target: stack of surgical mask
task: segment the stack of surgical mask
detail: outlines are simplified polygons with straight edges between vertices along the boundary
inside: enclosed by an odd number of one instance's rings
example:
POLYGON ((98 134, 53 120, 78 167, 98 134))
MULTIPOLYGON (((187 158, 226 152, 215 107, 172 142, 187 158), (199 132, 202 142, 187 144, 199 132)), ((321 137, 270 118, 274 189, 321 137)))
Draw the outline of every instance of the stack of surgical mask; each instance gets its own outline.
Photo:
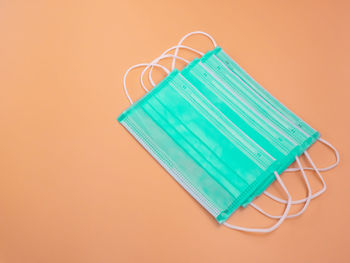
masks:
POLYGON ((311 200, 326 191, 326 185, 321 173, 336 166, 339 161, 338 153, 332 145, 320 138, 320 133, 313 128, 283 105, 251 77, 219 47, 211 36, 204 32, 196 31, 185 35, 177 45, 168 49, 159 57, 150 63, 138 64, 129 68, 124 77, 124 89, 131 106, 118 117, 119 121, 138 141, 172 176, 182 186, 219 222, 232 229, 251 232, 272 232, 286 219, 301 215, 306 210, 311 200), (251 205, 261 213, 277 221, 273 226, 265 228, 247 228, 230 224, 225 221, 239 208, 251 205), (300 171, 307 188, 308 194, 306 198, 292 201, 291 195, 280 177, 281 172, 300 171), (334 150, 337 162, 328 167, 318 169, 306 150, 317 140, 334 150), (148 92, 134 104, 126 88, 126 77, 129 71, 138 67, 146 67, 141 75, 141 86, 148 92), (276 201, 285 205, 284 213, 280 215, 271 215, 253 203, 253 199, 264 194, 276 201), (182 44, 188 36, 201 33, 213 41, 214 49, 204 53, 182 44), (305 170, 313 170, 323 184, 323 189, 313 194, 305 170), (278 198, 265 190, 276 180, 285 193, 286 199, 278 198), (164 70, 168 75, 156 86, 151 76, 154 66, 164 70), (178 56, 178 49, 187 49, 201 56, 190 61, 178 56), (149 69, 149 81, 156 87, 148 91, 143 81, 144 72, 149 69), (160 64, 159 61, 168 57, 173 60, 171 70, 160 64), (185 61, 188 65, 180 71, 174 68, 176 59, 185 61), (291 206, 296 204, 304 204, 302 209, 296 213, 289 213, 291 206), (304 154, 311 167, 303 167, 298 158, 304 154), (295 160, 299 168, 288 168, 295 160), (168 53, 175 49, 174 55, 168 53))

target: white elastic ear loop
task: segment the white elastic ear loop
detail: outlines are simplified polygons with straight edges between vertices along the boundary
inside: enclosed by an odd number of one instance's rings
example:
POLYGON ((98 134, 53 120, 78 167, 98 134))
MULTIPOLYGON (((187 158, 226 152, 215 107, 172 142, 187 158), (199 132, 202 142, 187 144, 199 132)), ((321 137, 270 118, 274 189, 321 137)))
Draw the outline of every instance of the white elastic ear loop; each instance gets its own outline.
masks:
MULTIPOLYGON (((140 78, 141 85, 146 92, 150 91, 146 88, 146 87, 143 81, 143 77, 145 72, 146 72, 148 68, 153 67, 153 65, 157 64, 160 60, 171 57, 173 58, 176 57, 178 59, 182 60, 188 64, 189 63, 190 63, 189 61, 181 57, 170 54, 166 54, 168 55, 162 55, 154 60, 146 67, 145 68, 142 72, 140 78)), ((156 85, 151 77, 149 79, 153 87, 156 85)))
POLYGON ((267 228, 249 228, 232 225, 228 223, 224 222, 223 224, 228 227, 232 229, 233 229, 246 232, 267 233, 271 232, 278 228, 286 218, 289 212, 291 205, 291 197, 287 189, 277 172, 274 172, 276 178, 279 183, 286 194, 288 198, 288 200, 287 205, 283 214, 276 224, 271 227, 267 228))
MULTIPOLYGON (((308 195, 307 200, 304 205, 302 209, 297 213, 291 214, 286 217, 287 219, 292 218, 299 216, 305 212, 311 200, 311 197, 312 193, 310 185, 304 170, 302 166, 298 157, 296 155, 296 160, 300 169, 304 180, 307 187, 308 195)), ((253 203, 250 204, 261 213, 270 218, 274 219, 278 219, 282 217, 283 216, 276 216, 272 215, 265 211, 255 204, 253 203)))
MULTIPOLYGON (((318 168, 318 171, 323 172, 328 171, 332 169, 338 165, 340 160, 339 152, 338 152, 336 148, 327 141, 321 138, 317 139, 322 143, 326 145, 327 146, 332 149, 336 157, 336 162, 331 165, 327 167, 322 168, 318 168)), ((284 171, 286 172, 291 172, 298 171, 301 169, 299 168, 289 168, 284 171)), ((313 168, 309 167, 305 167, 302 169, 307 170, 313 170, 313 168)))
MULTIPOLYGON (((181 45, 177 45, 172 47, 171 47, 166 50, 162 53, 160 57, 164 56, 165 55, 170 51, 177 48, 186 49, 198 54, 203 57, 204 53, 197 50, 193 48, 187 46, 181 45)), ((151 66, 151 68, 149 72, 149 79, 153 86, 155 86, 151 75, 153 70, 153 66, 151 66)), ((176 60, 177 56, 178 55, 174 55, 174 59, 176 60)), ((143 71, 142 74, 144 74, 143 71)), ((145 69, 144 71, 146 71, 145 69)))
MULTIPOLYGON (((321 190, 311 195, 311 199, 313 199, 319 196, 326 191, 327 187, 325 182, 317 167, 316 167, 308 153, 305 150, 304 154, 308 160, 311 165, 313 169, 321 180, 323 186, 321 190)), ((286 200, 279 198, 273 195, 266 191, 265 190, 264 194, 274 200, 283 204, 286 204, 287 202, 286 200)), ((303 198, 305 199, 296 200, 291 202, 292 205, 299 204, 306 202, 309 199, 307 198, 303 198)))
MULTIPOLYGON (((209 38, 213 44, 215 48, 217 45, 213 37, 206 33, 201 31, 193 31, 195 32, 191 32, 187 34, 183 37, 182 38, 179 42, 178 45, 181 45, 185 39, 192 35, 199 34, 203 35, 209 38)), ((172 64, 171 70, 172 68, 172 71, 175 67, 175 59, 173 59, 172 64)), ((176 48, 174 54, 175 55, 179 54, 178 53, 178 48, 176 48)))
MULTIPOLYGON (((125 93, 131 105, 133 102, 129 95, 128 90, 127 92, 126 82, 126 78, 129 72, 134 69, 140 67, 148 66, 150 64, 146 63, 142 63, 131 66, 126 72, 125 72, 123 80, 123 85, 125 93)), ((168 74, 170 73, 168 69, 167 68, 163 66, 158 64, 155 64, 153 65, 161 68, 168 74)))

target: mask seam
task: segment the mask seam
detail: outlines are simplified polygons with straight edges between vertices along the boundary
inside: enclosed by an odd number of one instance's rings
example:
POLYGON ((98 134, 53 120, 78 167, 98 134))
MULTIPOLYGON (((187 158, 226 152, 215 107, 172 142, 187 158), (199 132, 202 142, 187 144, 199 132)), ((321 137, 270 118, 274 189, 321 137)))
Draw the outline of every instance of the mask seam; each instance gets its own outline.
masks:
POLYGON ((202 195, 198 189, 186 180, 181 174, 175 167, 170 167, 164 159, 166 158, 168 163, 172 163, 165 153, 158 148, 155 143, 152 143, 152 140, 147 136, 146 136, 135 127, 138 125, 128 118, 126 118, 122 124, 139 142, 157 161, 161 164, 178 183, 184 187, 186 191, 187 191, 209 212, 216 218, 220 213, 220 212, 207 198, 202 195), (141 138, 142 137, 146 138, 149 140, 148 142, 141 138), (140 135, 143 134, 143 136, 140 135))

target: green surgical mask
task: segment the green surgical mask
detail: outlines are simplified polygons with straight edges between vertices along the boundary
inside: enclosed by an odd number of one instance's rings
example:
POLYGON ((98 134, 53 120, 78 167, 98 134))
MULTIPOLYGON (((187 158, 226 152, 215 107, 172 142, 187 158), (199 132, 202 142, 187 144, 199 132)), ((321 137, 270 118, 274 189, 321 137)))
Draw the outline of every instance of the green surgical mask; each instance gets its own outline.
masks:
MULTIPOLYGON (((196 59, 181 72, 185 77, 196 86, 199 91, 233 123, 234 123, 246 134, 255 141, 278 161, 277 172, 280 173, 294 161, 300 150, 300 145, 265 117, 265 115, 258 112, 255 107, 248 102, 238 94, 231 90, 229 85, 222 81, 221 75, 213 72, 203 63, 200 60, 196 59)), ((272 172, 269 177, 265 180, 255 189, 254 193, 245 200, 244 205, 248 203, 255 197, 263 191, 267 186, 271 184, 275 177, 272 172)))
MULTIPOLYGON (((279 175, 296 159, 308 187, 309 195, 305 200, 304 212, 312 197, 307 179, 298 157, 319 138, 319 133, 313 129, 279 102, 260 86, 246 73, 219 47, 205 54, 195 51, 203 57, 190 62, 177 56, 177 48, 192 49, 182 45, 181 40, 176 49, 175 55, 165 55, 168 50, 159 58, 150 64, 141 64, 130 68, 126 73, 124 79, 125 91, 132 105, 118 117, 119 121, 170 174, 210 213, 215 217, 218 222, 234 229, 252 232, 269 232, 277 228, 285 219, 296 215, 287 215, 293 202, 279 175), (252 200, 262 193, 276 178, 288 197, 288 200, 283 200, 287 205, 282 216, 278 216, 279 221, 272 228, 262 229, 251 229, 233 226, 225 222, 237 208, 250 204, 252 200), (128 71, 139 66, 156 66, 164 69, 168 76, 134 104, 126 90, 125 79, 128 71), (170 72, 156 62, 165 57, 184 60, 189 65, 181 71, 175 69, 170 72)), ((311 167, 319 174, 318 170, 310 158, 311 167)), ((141 76, 141 85, 147 90, 142 81, 143 72, 141 76)), ((261 213, 265 212, 255 206, 261 213)))
MULTIPOLYGON (((220 47, 216 47, 214 50, 204 55, 198 63, 192 62, 187 68, 194 64, 190 72, 207 85, 211 85, 208 90, 216 90, 213 86, 217 86, 219 90, 216 94, 222 95, 223 99, 225 98, 238 108, 244 109, 244 113, 251 112, 250 116, 244 119, 252 125, 255 124, 261 128, 259 133, 269 140, 270 143, 276 142, 275 147, 278 142, 281 145, 288 146, 288 140, 295 143, 297 147, 293 150, 287 149, 289 157, 285 158, 285 162, 281 164, 278 170, 279 174, 283 171, 294 161, 295 157, 300 155, 311 145, 318 139, 319 133, 313 129, 303 121, 280 103, 277 104, 275 99, 265 90, 260 85, 259 94, 251 86, 255 81, 241 70, 231 67, 236 70, 234 71, 227 67, 215 54, 219 54, 227 64, 231 66, 236 64, 224 53, 220 47), (217 80, 213 85, 213 80, 209 80, 207 75, 217 80), (279 132, 279 135, 273 134, 272 131, 279 132), (236 106, 240 103, 246 107, 242 106, 236 106), (255 119, 250 117, 255 115, 255 119), (260 125, 265 123, 265 127, 260 125), (267 138, 267 134, 272 135, 267 138), (281 112, 275 109, 281 109, 281 112)), ((256 196, 261 194, 271 183, 274 179, 273 175, 259 187, 256 192, 245 204, 246 206, 256 196)), ((273 155, 274 150, 269 147, 269 152, 273 155)))
POLYGON ((249 137, 225 116, 209 101, 179 72, 175 69, 145 97, 122 114, 118 119, 150 152, 168 171, 179 182, 222 224, 246 199, 250 197, 257 187, 269 177, 278 168, 278 162, 256 142, 249 137))

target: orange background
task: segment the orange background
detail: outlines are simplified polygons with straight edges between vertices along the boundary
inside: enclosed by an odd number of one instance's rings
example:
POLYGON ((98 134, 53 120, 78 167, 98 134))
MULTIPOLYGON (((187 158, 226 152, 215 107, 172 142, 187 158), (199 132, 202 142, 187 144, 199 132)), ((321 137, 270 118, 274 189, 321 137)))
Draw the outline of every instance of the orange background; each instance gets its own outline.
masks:
MULTIPOLYGON (((5 1, 0 2, 0 121, 0 263, 69 262, 335 262, 349 262, 350 221, 349 130, 350 60, 349 47, 350 1, 165 1, 161 0, 147 1, 5 1), (122 88, 122 75, 130 65, 151 60, 180 39, 185 34, 194 30, 202 30, 210 33, 223 48, 257 80, 273 94, 318 130, 339 149, 342 159, 340 166, 324 175, 329 188, 324 195, 313 201, 304 215, 286 222, 276 231, 267 235, 244 234, 222 227, 182 189, 115 119, 129 105, 122 88)), ((234 214, 230 221, 248 226, 267 226, 274 223, 249 208, 234 214)), ((318 143, 309 151, 316 163, 323 167, 335 160, 330 150, 318 143)), ((298 174, 282 175, 295 199, 304 196, 305 189, 298 174)), ((127 80, 133 99, 143 94, 137 79, 139 71, 134 71, 127 80)), ((185 43, 204 51, 211 48, 209 40, 199 36, 190 39, 185 43)), ((283 207, 264 197, 256 202, 271 212, 282 213, 283 207)), ((317 180, 311 180, 314 191, 321 186, 317 180)), ((272 185, 273 191, 279 192, 278 187, 272 185)), ((316 178, 311 172, 309 178, 316 178)))

